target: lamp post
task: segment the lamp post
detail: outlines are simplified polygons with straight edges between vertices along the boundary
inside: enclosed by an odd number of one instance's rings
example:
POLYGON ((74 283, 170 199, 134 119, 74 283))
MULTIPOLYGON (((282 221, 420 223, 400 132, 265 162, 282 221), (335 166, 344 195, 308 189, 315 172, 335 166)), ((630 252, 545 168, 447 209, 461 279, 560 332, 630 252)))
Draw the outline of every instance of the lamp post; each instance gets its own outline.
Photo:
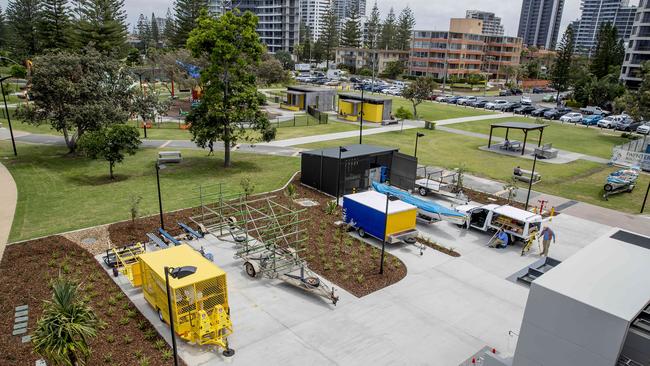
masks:
POLYGON ((535 149, 534 154, 534 160, 531 174, 529 182, 529 184, 526 201, 525 206, 525 210, 528 210, 529 203, 532 186, 534 178, 535 171, 537 159, 537 149, 535 149))
POLYGON ((14 155, 15 156, 17 156, 17 151, 16 147, 15 140, 11 123, 6 97, 4 89, 4 81, 11 77, 12 76, 6 76, 8 77, 0 78, 0 91, 1 93, 3 98, 5 111, 9 128, 12 144, 14 155))
POLYGON ((384 231, 382 241, 382 245, 380 263, 380 269, 379 274, 383 274, 384 262, 385 251, 386 237, 386 230, 388 223, 388 215, 390 198, 391 194, 387 192, 386 195, 385 217, 384 227, 384 231))
POLYGON ((159 171, 164 168, 167 167, 163 164, 158 163, 160 162, 156 162, 155 166, 156 170, 157 188, 159 206, 160 224, 162 229, 164 230, 164 225, 163 210, 161 193, 160 180, 159 171))
POLYGON ((419 138, 426 136, 422 133, 418 132, 417 134, 416 132, 416 137, 414 153, 414 157, 417 157, 418 143, 419 138))
POLYGON ((341 146, 339 146, 339 150, 337 175, 337 180, 336 185, 337 183, 336 194, 336 206, 340 205, 339 204, 340 188, 340 177, 341 163, 342 153, 348 151, 347 149, 341 146))
POLYGON ((640 213, 643 215, 646 204, 648 196, 650 192, 650 183, 649 181, 648 187, 646 191, 645 195, 641 209, 640 213))
POLYGON ((362 144, 362 138, 364 110, 364 95, 365 85, 362 85, 361 94, 361 104, 360 119, 359 138, 359 144, 362 144))
POLYGON ((180 279, 188 276, 195 273, 197 268, 192 266, 188 266, 176 268, 164 266, 165 275, 166 291, 168 306, 169 321, 171 332, 172 345, 173 351, 174 365, 178 366, 178 360, 176 339, 175 335, 174 326, 174 321, 172 309, 171 296, 169 282, 169 278, 170 274, 174 279, 180 279))

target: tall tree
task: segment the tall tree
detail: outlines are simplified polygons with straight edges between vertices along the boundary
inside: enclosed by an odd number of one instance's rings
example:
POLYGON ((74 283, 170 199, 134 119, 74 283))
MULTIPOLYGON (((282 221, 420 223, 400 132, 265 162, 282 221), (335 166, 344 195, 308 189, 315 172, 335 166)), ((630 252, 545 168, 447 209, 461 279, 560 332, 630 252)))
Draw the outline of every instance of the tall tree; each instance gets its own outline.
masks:
POLYGON ((120 55, 125 55, 127 51, 126 44, 127 29, 126 24, 126 13, 124 9, 124 0, 79 0, 77 30, 77 41, 79 47, 84 47, 89 44, 92 43, 96 49, 105 54, 120 55))
POLYGON ((100 321, 93 311, 80 297, 79 286, 69 281, 59 278, 53 285, 53 293, 51 301, 45 301, 43 312, 36 325, 32 339, 35 352, 47 359, 48 363, 59 365, 73 366, 86 364, 87 359, 90 355, 90 347, 88 343, 95 336, 100 325, 100 321))
POLYGON ((312 37, 311 28, 307 26, 301 22, 300 27, 300 33, 299 44, 297 48, 296 46, 297 56, 300 61, 305 61, 310 62, 312 50, 312 37))
POLYGON ((173 44, 173 40, 175 35, 175 26, 174 19, 172 15, 171 10, 168 8, 166 13, 164 27, 162 31, 162 40, 165 46, 173 44))
POLYGON ((357 48, 361 46, 362 38, 362 33, 360 21, 360 16, 357 7, 351 7, 349 13, 349 18, 345 22, 342 29, 341 34, 341 39, 340 43, 342 47, 346 47, 357 48))
POLYGON ((393 8, 391 7, 387 16, 382 25, 381 35, 379 43, 379 48, 384 49, 393 49, 395 48, 397 28, 396 19, 395 13, 393 8))
POLYGON ((412 36, 413 30, 415 26, 415 17, 413 12, 407 5, 401 12, 398 19, 396 32, 395 39, 395 45, 397 49, 402 50, 410 50, 410 40, 412 36))
POLYGON ((132 80, 128 77, 127 72, 120 62, 100 54, 94 49, 86 48, 80 53, 73 53, 65 51, 39 56, 34 59, 31 77, 31 94, 33 102, 18 111, 27 122, 35 125, 48 124, 54 129, 62 133, 70 153, 75 153, 78 139, 86 132, 97 130, 114 123, 125 123, 128 119, 128 105, 132 80))
POLYGON ((216 20, 204 10, 198 20, 198 25, 190 34, 187 45, 194 57, 206 57, 209 61, 208 66, 201 71, 201 79, 205 91, 200 105, 191 111, 186 120, 191 123, 192 140, 202 147, 211 147, 216 140, 224 141, 224 167, 231 167, 231 149, 237 141, 250 135, 251 129, 261 132, 262 140, 269 141, 275 137, 275 129, 271 127, 267 117, 260 108, 264 100, 257 91, 254 70, 260 63, 265 50, 256 31, 258 21, 256 16, 250 12, 240 14, 238 10, 226 12, 216 20))
POLYGON ((43 48, 51 48, 64 49, 69 47, 70 43, 70 37, 71 23, 67 0, 43 0, 40 14, 39 35, 43 48))
POLYGON ((151 19, 151 28, 150 26, 151 40, 156 48, 157 46, 158 48, 160 41, 160 31, 157 19, 154 12, 153 14, 152 12, 151 19))
POLYGON ((624 58, 625 50, 622 40, 618 36, 617 28, 609 22, 606 22, 601 25, 598 31, 597 38, 597 42, 590 67, 590 71, 599 79, 604 77, 611 73, 619 73, 624 58))
POLYGON ((146 16, 140 14, 136 27, 138 36, 140 40, 140 45, 142 49, 146 49, 151 43, 151 38, 150 23, 146 16))
POLYGON ((650 62, 646 62, 642 64, 640 77, 643 78, 638 90, 626 90, 625 94, 615 100, 614 105, 616 111, 620 112, 624 112, 632 117, 636 120, 650 120, 650 62))
POLYGON ((330 7, 325 14, 323 19, 324 27, 321 33, 319 40, 319 45, 324 52, 324 56, 326 60, 327 64, 327 68, 329 68, 329 61, 334 59, 333 54, 334 48, 338 47, 340 39, 338 27, 338 20, 335 12, 333 7, 330 7))
POLYGON ((437 84, 433 78, 429 76, 425 77, 420 77, 418 78, 408 86, 404 90, 402 96, 406 99, 410 100, 412 104, 413 108, 413 114, 414 118, 418 118, 417 110, 417 106, 423 102, 423 101, 428 99, 437 87, 437 84))
POLYGON ((174 2, 175 22, 174 20, 175 32, 173 38, 173 46, 180 48, 185 47, 188 38, 190 33, 197 25, 197 20, 202 10, 208 9, 208 0, 175 0, 174 2))
POLYGON ((377 48, 380 35, 381 31, 381 16, 376 0, 366 24, 367 30, 367 36, 364 43, 365 47, 369 49, 373 49, 377 48))
POLYGON ((6 48, 8 35, 6 29, 6 20, 2 7, 0 7, 0 50, 2 50, 6 48))
POLYGON ((550 76, 551 81, 550 86, 557 90, 557 101, 559 104, 559 96, 560 92, 566 91, 570 85, 571 81, 571 68, 573 59, 575 38, 572 26, 569 26, 566 31, 557 49, 557 57, 551 69, 550 76))
POLYGON ((8 26, 13 52, 21 56, 32 56, 39 52, 40 48, 40 44, 38 34, 38 30, 40 19, 40 14, 41 0, 9 0, 6 11, 8 26))

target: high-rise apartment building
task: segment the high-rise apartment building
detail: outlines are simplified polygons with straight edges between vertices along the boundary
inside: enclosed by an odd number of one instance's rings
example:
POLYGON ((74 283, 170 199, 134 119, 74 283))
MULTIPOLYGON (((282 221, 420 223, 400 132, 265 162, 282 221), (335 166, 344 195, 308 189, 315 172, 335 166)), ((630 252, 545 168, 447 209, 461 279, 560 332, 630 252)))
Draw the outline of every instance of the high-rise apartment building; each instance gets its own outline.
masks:
POLYGON ((477 10, 466 10, 466 18, 471 19, 477 19, 482 21, 482 33, 485 35, 504 35, 504 28, 501 22, 501 18, 496 16, 494 13, 477 10))
POLYGON ((577 21, 573 23, 575 34, 575 44, 577 53, 590 54, 594 51, 597 44, 597 37, 598 31, 602 24, 606 23, 610 23, 616 26, 620 38, 624 40, 629 39, 632 29, 637 8, 629 5, 629 0, 582 0, 581 5, 581 17, 577 21))
POLYGON ((341 28, 347 18, 349 18, 350 11, 354 10, 358 11, 361 17, 364 17, 366 13, 366 0, 332 0, 332 5, 335 13, 339 22, 341 28))
POLYGON ((627 44, 625 56, 621 72, 621 78, 627 87, 636 88, 640 85, 642 80, 641 69, 641 65, 645 62, 650 61, 650 0, 640 0, 639 6, 636 13, 631 35, 627 44))
POLYGON ((317 40, 320 36, 324 28, 323 19, 331 4, 329 0, 301 0, 301 20, 304 25, 310 29, 312 40, 317 40))
POLYGON ((517 37, 481 35, 482 26, 481 21, 476 20, 474 25, 469 24, 468 19, 451 19, 450 31, 435 31, 417 30, 413 32, 409 61, 409 75, 414 76, 430 76, 441 79, 454 75, 463 78, 473 74, 487 74, 489 78, 505 79, 508 71, 505 66, 516 66, 520 64, 522 45, 522 39, 517 37))
POLYGON ((558 38, 564 4, 564 0, 523 0, 519 23, 518 36, 522 38, 525 45, 530 46, 542 47, 548 49, 554 49, 558 38))
POLYGON ((259 19, 257 31, 262 42, 266 45, 269 52, 273 53, 282 50, 292 53, 294 47, 299 41, 300 15, 300 0, 240 0, 236 1, 220 0, 210 0, 209 9, 219 15, 223 11, 234 7, 238 8, 242 11, 250 11, 257 15, 259 19))

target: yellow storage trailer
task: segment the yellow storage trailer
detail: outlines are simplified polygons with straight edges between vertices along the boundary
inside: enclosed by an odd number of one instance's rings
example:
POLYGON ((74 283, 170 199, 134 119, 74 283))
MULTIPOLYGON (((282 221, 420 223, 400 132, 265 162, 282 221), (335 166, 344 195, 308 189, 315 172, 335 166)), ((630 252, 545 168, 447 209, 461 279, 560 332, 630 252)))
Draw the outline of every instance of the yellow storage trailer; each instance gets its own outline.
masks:
POLYGON ((158 313, 161 320, 169 324, 169 315, 165 281, 165 267, 174 268, 189 266, 195 267, 196 271, 192 274, 183 278, 174 278, 169 275, 169 283, 175 332, 184 340, 201 345, 216 345, 231 353, 227 339, 232 332, 232 326, 227 291, 226 273, 188 245, 182 244, 162 250, 141 254, 137 263, 132 266, 131 273, 132 282, 134 286, 141 286, 146 300, 158 313))

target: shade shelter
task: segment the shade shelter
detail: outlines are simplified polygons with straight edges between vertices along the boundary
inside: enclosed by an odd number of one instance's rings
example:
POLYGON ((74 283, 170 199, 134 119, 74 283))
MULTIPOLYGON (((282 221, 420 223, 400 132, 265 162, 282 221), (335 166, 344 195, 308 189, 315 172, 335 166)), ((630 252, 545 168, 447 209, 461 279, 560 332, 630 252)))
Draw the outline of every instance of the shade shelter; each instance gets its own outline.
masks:
POLYGON ((417 159, 411 156, 399 153, 397 148, 393 148, 371 145, 361 145, 357 144, 347 146, 301 152, 301 183, 333 196, 365 191, 370 188, 373 182, 379 182, 390 181, 391 184, 404 189, 414 189, 417 166, 417 159))
POLYGON ((505 128, 506 132, 505 139, 508 140, 509 129, 522 130, 524 133, 524 138, 522 151, 521 155, 524 155, 525 151, 528 133, 530 131, 539 131, 538 147, 542 146, 541 145, 544 128, 545 128, 549 125, 543 124, 537 124, 518 122, 505 122, 501 123, 491 124, 490 133, 488 145, 488 150, 491 146, 492 138, 494 129, 505 128))
POLYGON ((339 93, 338 114, 339 118, 354 122, 358 122, 363 110, 363 121, 379 123, 391 119, 392 109, 392 99, 384 97, 372 96, 362 95, 351 93, 339 93))
POLYGON ((296 111, 306 110, 310 107, 314 108, 322 112, 325 112, 334 110, 334 101, 336 93, 336 90, 322 87, 306 86, 289 86, 287 89, 285 102, 281 103, 281 108, 296 111))

